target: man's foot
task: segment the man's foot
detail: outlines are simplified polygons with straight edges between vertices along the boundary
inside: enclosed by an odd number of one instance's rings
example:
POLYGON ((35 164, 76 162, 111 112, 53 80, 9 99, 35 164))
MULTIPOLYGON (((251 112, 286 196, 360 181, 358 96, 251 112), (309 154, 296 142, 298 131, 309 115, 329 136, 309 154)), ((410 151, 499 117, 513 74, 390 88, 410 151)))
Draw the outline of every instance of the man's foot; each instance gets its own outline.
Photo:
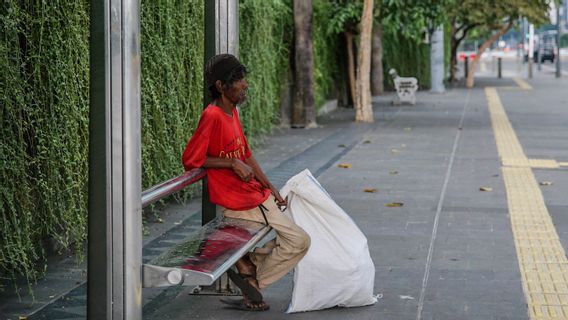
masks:
POLYGON ((263 301, 259 303, 253 303, 246 299, 246 298, 244 299, 236 300, 220 299, 221 302, 227 305, 231 308, 248 311, 265 311, 269 309, 269 305, 267 304, 263 301))
POLYGON ((246 281, 258 291, 260 292, 260 289, 258 281, 256 278, 256 266, 251 260, 248 254, 240 259, 236 264, 237 269, 244 280, 246 281))
MULTIPOLYGON (((240 273, 237 273, 231 269, 226 272, 230 279, 234 282, 236 286, 240 288, 243 295, 243 299, 233 303, 233 307, 243 310, 254 311, 261 311, 268 310, 269 306, 266 302, 263 301, 263 297, 261 293, 258 285, 258 281, 253 276, 240 273)), ((222 300, 223 303, 230 304, 226 300, 224 301, 222 300)))

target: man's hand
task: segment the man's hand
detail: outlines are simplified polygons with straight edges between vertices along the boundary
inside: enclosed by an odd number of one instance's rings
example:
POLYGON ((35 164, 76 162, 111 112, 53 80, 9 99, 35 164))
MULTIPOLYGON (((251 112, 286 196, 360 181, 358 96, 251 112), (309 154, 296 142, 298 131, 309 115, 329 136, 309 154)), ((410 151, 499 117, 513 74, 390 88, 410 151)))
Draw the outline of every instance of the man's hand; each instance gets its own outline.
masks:
POLYGON ((232 169, 239 178, 244 181, 247 182, 254 176, 253 169, 242 161, 238 159, 233 159, 231 167, 232 169))
POLYGON ((286 197, 285 199, 280 195, 278 190, 272 186, 271 188, 271 192, 275 198, 275 201, 277 205, 281 211, 285 211, 288 205, 288 200, 286 197), (283 209, 281 208, 284 207, 283 209))

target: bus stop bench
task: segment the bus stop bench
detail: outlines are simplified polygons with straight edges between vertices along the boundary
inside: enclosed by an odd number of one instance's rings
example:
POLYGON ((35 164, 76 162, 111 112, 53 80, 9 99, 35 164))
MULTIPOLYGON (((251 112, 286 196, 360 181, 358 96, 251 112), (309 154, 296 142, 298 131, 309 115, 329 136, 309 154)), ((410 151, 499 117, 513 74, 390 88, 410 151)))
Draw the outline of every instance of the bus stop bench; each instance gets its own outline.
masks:
POLYGON ((416 96, 415 94, 418 88, 417 78, 413 77, 400 77, 394 68, 389 70, 389 74, 391 75, 397 94, 398 99, 392 103, 398 106, 402 102, 408 102, 412 105, 415 105, 416 101, 416 96))
MULTIPOLYGON (((194 286, 207 286, 211 285, 243 256, 252 249, 271 231, 270 227, 264 224, 246 220, 217 217, 206 224, 197 232, 189 236, 181 242, 147 263, 143 265, 143 287, 160 287, 177 285, 194 286)), ((205 177, 205 172, 201 169, 194 169, 143 192, 142 201, 144 207, 186 187, 205 177)))

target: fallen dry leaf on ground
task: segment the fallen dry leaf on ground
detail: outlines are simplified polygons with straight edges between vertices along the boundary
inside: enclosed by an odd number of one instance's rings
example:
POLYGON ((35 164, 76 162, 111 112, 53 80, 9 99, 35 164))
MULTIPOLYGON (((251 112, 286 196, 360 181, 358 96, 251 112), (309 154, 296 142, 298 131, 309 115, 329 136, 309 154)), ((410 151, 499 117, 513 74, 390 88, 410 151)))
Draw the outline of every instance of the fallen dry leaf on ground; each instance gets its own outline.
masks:
POLYGON ((395 148, 391 149, 391 153, 395 154, 401 152, 397 149, 393 149, 395 148))
POLYGON ((412 131, 412 128, 410 127, 406 127, 405 126, 404 131, 412 131))
POLYGON ((339 164, 338 167, 341 168, 352 168, 352 164, 344 163, 343 164, 339 164))
POLYGON ((549 186, 553 184, 553 182, 549 181, 542 181, 541 180, 540 185, 545 186, 549 186))
POLYGON ((378 190, 374 188, 366 188, 365 187, 364 192, 369 193, 376 193, 378 190))
POLYGON ((366 144, 370 144, 372 142, 370 140, 366 140, 362 143, 366 144))
POLYGON ((490 187, 480 187, 479 190, 482 191, 491 191, 494 190, 490 187))
POLYGON ((404 204, 400 202, 391 202, 393 203, 389 203, 385 204, 385 206, 390 207, 402 207, 404 204))
POLYGON ((341 144, 337 146, 341 148, 345 148, 348 147, 344 144, 341 144))
POLYGON ((392 175, 397 175, 399 172, 395 170, 391 171, 388 173, 392 175))

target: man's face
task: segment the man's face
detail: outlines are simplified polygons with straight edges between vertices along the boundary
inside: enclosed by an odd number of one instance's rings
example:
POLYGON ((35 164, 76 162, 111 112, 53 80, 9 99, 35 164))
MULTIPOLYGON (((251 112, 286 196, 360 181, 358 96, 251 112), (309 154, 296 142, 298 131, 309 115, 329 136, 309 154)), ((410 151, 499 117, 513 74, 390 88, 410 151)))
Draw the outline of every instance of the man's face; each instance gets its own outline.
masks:
POLYGON ((222 90, 222 95, 224 95, 229 101, 235 105, 243 104, 247 97, 248 88, 248 84, 245 78, 235 81, 229 88, 222 90))

